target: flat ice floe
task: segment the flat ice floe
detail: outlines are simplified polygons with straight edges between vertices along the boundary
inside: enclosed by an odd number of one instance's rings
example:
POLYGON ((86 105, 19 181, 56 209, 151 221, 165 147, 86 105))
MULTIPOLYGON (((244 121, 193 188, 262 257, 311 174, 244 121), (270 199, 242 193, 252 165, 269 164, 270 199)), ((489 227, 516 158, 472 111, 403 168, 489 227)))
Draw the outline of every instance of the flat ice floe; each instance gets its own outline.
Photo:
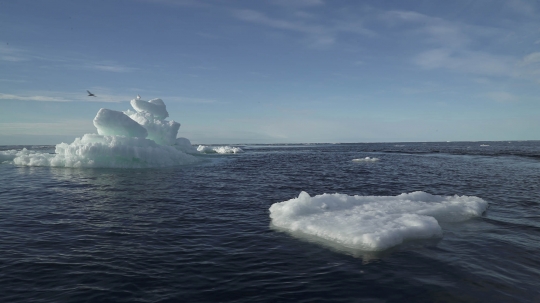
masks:
POLYGON ((418 191, 394 196, 351 196, 343 194, 325 194, 312 197, 306 192, 301 192, 299 196, 290 200, 273 204, 270 208, 270 215, 273 226, 296 234, 313 236, 340 246, 366 251, 381 251, 397 245, 407 240, 424 239, 442 236, 442 229, 438 222, 458 222, 479 216, 487 209, 488 203, 483 199, 472 196, 438 196, 418 191))

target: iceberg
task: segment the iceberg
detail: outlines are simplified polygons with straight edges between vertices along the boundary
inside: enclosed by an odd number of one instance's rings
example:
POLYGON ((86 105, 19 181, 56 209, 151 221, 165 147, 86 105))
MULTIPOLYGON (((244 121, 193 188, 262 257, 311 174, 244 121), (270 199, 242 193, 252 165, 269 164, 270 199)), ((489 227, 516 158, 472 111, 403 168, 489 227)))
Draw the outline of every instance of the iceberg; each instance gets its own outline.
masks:
POLYGON ((155 99, 148 101, 133 99, 130 103, 135 111, 128 110, 123 112, 102 108, 98 112, 93 121, 98 134, 86 134, 69 144, 61 143, 56 145, 54 154, 40 152, 24 149, 19 151, 15 150, 0 151, 0 163, 12 163, 16 165, 31 166, 78 167, 106 167, 131 168, 162 167, 197 163, 201 160, 193 155, 200 154, 187 138, 176 138, 180 127, 178 122, 164 120, 169 116, 164 102, 160 99, 155 99))

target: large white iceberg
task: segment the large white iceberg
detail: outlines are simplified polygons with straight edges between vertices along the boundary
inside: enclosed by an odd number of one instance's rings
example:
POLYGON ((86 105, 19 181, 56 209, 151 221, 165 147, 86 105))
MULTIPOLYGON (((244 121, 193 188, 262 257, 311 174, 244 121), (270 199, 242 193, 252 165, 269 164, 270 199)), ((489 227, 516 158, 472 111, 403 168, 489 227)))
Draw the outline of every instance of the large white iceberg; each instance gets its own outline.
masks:
POLYGON ((315 237, 330 244, 365 251, 381 251, 399 244, 406 240, 423 239, 441 236, 443 232, 438 222, 457 222, 481 215, 486 210, 488 203, 483 199, 472 196, 438 196, 418 191, 394 196, 351 196, 343 194, 325 194, 312 197, 306 192, 301 192, 299 196, 290 200, 273 204, 270 208, 270 216, 274 226, 300 236, 315 237))
POLYGON ((149 101, 142 100, 138 97, 130 102, 134 110, 128 110, 121 112, 103 108, 99 110, 93 122, 98 134, 87 134, 70 144, 62 143, 56 145, 54 154, 40 152, 24 149, 19 151, 15 150, 0 151, 0 163, 12 163, 17 165, 34 166, 81 167, 111 167, 132 168, 161 167, 190 164, 198 162, 200 158, 193 156, 209 153, 216 153, 225 154, 243 152, 240 148, 227 146, 215 146, 211 147, 199 146, 199 149, 195 148, 187 138, 177 138, 180 123, 166 120, 169 115, 164 102, 160 99, 153 99, 149 101))
POLYGON ((148 101, 135 99, 130 102, 136 112, 131 111, 121 112, 103 108, 99 110, 93 122, 99 134, 87 134, 69 144, 65 143, 56 144, 55 154, 39 152, 25 149, 18 151, 14 150, 0 151, 0 162, 10 162, 16 165, 35 166, 80 167, 109 167, 132 168, 161 167, 197 163, 199 159, 191 154, 200 154, 187 138, 176 138, 180 124, 174 121, 164 120, 169 115, 162 99, 155 99, 148 101))

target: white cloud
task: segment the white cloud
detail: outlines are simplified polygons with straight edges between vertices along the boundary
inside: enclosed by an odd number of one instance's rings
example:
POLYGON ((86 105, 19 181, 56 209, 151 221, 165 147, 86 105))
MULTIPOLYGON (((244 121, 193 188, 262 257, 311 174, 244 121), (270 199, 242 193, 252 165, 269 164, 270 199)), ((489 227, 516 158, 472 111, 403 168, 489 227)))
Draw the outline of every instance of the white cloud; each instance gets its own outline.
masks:
POLYGON ((404 23, 409 23, 417 26, 409 33, 423 36, 425 42, 446 48, 459 49, 464 48, 476 40, 470 36, 490 36, 500 34, 500 30, 486 27, 470 25, 457 22, 451 22, 441 18, 429 16, 415 12, 409 11, 390 11, 382 14, 381 18, 391 25, 397 25, 401 26, 404 23))
POLYGON ((533 53, 526 55, 522 60, 522 64, 524 65, 528 65, 538 63, 540 63, 540 52, 533 52, 533 53))
POLYGON ((19 48, 15 48, 8 45, 9 44, 2 44, 4 43, 0 44, 0 60, 4 61, 13 62, 18 62, 27 61, 31 60, 31 59, 25 51, 19 48))
POLYGON ((113 63, 100 63, 102 64, 96 63, 98 64, 87 64, 82 66, 85 68, 103 71, 120 73, 129 72, 137 70, 136 68, 133 68, 115 64, 113 63))
POLYGON ((80 136, 86 133, 90 133, 95 132, 95 128, 93 126, 92 121, 80 120, 65 120, 67 121, 43 122, 20 122, 0 123, 0 130, 3 135, 48 135, 52 134, 57 135, 69 135, 80 136))
POLYGON ((129 67, 109 61, 104 61, 98 62, 87 60, 83 60, 76 58, 57 58, 53 56, 47 56, 39 53, 39 55, 27 50, 19 48, 15 48, 8 45, 0 44, 0 61, 19 62, 24 62, 33 60, 42 61, 53 62, 57 63, 56 67, 61 66, 59 67, 76 68, 89 69, 102 71, 119 73, 130 72, 137 70, 137 68, 129 67))
MULTIPOLYGON (((108 102, 112 103, 127 102, 136 97, 136 94, 131 95, 123 94, 117 94, 111 93, 109 88, 92 87, 88 89, 96 95, 96 97, 89 97, 84 89, 79 92, 36 92, 23 95, 10 94, 0 93, 0 100, 34 101, 45 102, 108 102)), ((190 103, 203 103, 208 104, 213 103, 217 103, 217 101, 213 99, 197 98, 170 96, 159 96, 167 103, 173 102, 190 103)))
POLYGON ((515 76, 519 77, 532 79, 540 82, 540 52, 534 52, 525 56, 518 62, 517 67, 515 72, 515 76))
POLYGON ((214 99, 197 98, 185 97, 169 96, 159 97, 162 99, 167 103, 173 102, 188 103, 203 103, 205 104, 218 103, 218 101, 214 99))
MULTIPOLYGON (((406 34, 419 36, 420 40, 431 46, 430 49, 424 50, 414 56, 412 62, 425 69, 445 69, 463 73, 486 76, 518 77, 535 81, 540 79, 540 52, 535 52, 522 57, 494 53, 492 48, 487 50, 481 41, 490 41, 487 45, 493 45, 493 41, 503 40, 515 34, 511 31, 499 28, 480 26, 448 21, 443 19, 409 11, 392 11, 381 14, 381 18, 392 26, 407 24, 414 26, 405 30, 406 34)), ((519 1, 511 5, 519 5, 519 1)))
POLYGON ((271 18, 259 12, 252 10, 236 10, 234 16, 241 20, 260 24, 282 30, 288 30, 308 35, 314 46, 324 46, 333 44, 335 41, 334 35, 322 26, 314 25, 310 25, 300 22, 295 22, 271 18))
POLYGON ((0 93, 0 100, 10 100, 27 101, 31 101, 52 102, 68 102, 71 101, 61 97, 42 96, 38 95, 32 96, 21 96, 9 94, 6 94, 0 93))
POLYGON ((511 76, 517 61, 514 57, 494 55, 485 52, 473 51, 455 51, 447 49, 432 49, 419 54, 414 59, 414 63, 426 69, 432 69, 441 68, 468 73, 480 75, 499 76, 511 76))
POLYGON ((515 12, 525 15, 530 15, 530 16, 534 15, 536 10, 534 6, 534 1, 513 0, 507 0, 505 5, 515 12))
POLYGON ((233 10, 233 15, 237 18, 244 21, 259 24, 281 30, 290 31, 303 34, 308 38, 308 43, 312 46, 329 46, 336 42, 338 34, 343 32, 354 33, 366 36, 374 36, 375 33, 365 28, 360 20, 356 19, 352 20, 348 19, 333 20, 329 20, 325 23, 320 22, 319 24, 313 22, 320 21, 313 18, 300 18, 296 18, 291 21, 283 19, 272 18, 258 11, 247 9, 233 10), (306 23, 310 21, 313 23, 306 23))
POLYGON ((28 94, 20 95, 0 93, 0 100, 34 101, 45 102, 111 102, 115 103, 120 102, 126 102, 134 98, 136 96, 120 95, 115 95, 100 91, 94 88, 89 88, 92 92, 96 94, 96 97, 89 97, 84 89, 79 92, 29 92, 28 94))
POLYGON ((494 92, 489 92, 484 94, 484 96, 492 100, 503 103, 517 102, 519 99, 517 96, 507 92, 501 91, 496 91, 494 92))
POLYGON ((270 3, 282 6, 293 7, 304 7, 317 6, 324 5, 324 2, 321 0, 274 0, 270 2, 270 3))
POLYGON ((236 10, 234 13, 235 17, 241 20, 260 24, 268 26, 274 28, 285 30, 289 30, 306 34, 313 36, 324 44, 329 43, 333 43, 334 39, 332 34, 328 30, 321 26, 315 25, 310 25, 300 22, 295 22, 271 18, 259 12, 252 10, 245 9, 243 10, 236 10))

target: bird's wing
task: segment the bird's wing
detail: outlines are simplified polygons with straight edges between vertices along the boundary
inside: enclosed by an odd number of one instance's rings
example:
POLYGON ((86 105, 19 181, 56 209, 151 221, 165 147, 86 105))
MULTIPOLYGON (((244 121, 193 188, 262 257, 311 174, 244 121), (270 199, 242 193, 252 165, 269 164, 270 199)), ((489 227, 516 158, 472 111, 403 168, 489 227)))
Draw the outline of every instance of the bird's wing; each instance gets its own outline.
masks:
POLYGON ((93 94, 91 92, 87 90, 88 94, 93 94))

